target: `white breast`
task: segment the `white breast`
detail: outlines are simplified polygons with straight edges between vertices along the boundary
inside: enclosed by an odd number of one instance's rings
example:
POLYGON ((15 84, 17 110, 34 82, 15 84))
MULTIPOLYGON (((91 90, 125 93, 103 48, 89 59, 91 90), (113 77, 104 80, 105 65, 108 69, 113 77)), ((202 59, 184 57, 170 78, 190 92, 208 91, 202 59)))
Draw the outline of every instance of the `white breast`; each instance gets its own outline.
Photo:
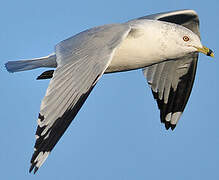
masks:
POLYGON ((150 28, 150 26, 146 25, 148 26, 134 28, 132 29, 127 37, 115 51, 113 58, 110 65, 109 66, 106 71, 106 73, 115 72, 125 71, 130 70, 141 68, 151 65, 155 63, 163 61, 162 50, 161 52, 162 46, 161 38, 161 33, 160 31, 154 32, 154 28, 150 28), (151 34, 156 34, 152 38, 151 34), (153 33, 149 33, 152 32, 153 30, 153 33))

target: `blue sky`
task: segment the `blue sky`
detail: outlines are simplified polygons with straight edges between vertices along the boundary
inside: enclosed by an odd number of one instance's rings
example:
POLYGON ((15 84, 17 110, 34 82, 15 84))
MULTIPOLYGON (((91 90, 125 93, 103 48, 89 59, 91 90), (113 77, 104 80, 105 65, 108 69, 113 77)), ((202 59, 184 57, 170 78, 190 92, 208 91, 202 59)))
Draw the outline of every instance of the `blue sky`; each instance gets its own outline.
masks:
POLYGON ((1 94, 0 159, 1 179, 10 180, 15 178, 24 180, 37 179, 79 179, 107 180, 118 179, 122 180, 165 179, 171 180, 198 179, 219 179, 218 169, 219 157, 219 140, 218 102, 219 76, 217 54, 219 50, 218 43, 218 31, 219 27, 218 14, 219 2, 215 0, 201 1, 181 0, 151 1, 119 1, 115 0, 107 1, 81 1, 55 0, 51 1, 40 0, 36 1, 24 0, 17 1, 10 0, 1 2, 0 11, 1 28, 0 33, 0 60, 1 94), (194 9, 198 12, 201 24, 202 43, 215 51, 215 59, 200 55, 196 78, 191 96, 183 115, 174 131, 166 131, 159 118, 159 111, 150 91, 140 70, 136 71, 106 75, 98 83, 75 119, 40 170, 34 175, 28 173, 29 163, 33 150, 35 139, 36 122, 41 101, 48 85, 49 81, 36 81, 35 79, 44 69, 12 74, 7 73, 4 68, 4 63, 8 60, 22 59, 43 56, 53 52, 54 45, 60 41, 88 28, 99 25, 118 22, 123 22, 133 18, 160 12, 185 8, 194 9))

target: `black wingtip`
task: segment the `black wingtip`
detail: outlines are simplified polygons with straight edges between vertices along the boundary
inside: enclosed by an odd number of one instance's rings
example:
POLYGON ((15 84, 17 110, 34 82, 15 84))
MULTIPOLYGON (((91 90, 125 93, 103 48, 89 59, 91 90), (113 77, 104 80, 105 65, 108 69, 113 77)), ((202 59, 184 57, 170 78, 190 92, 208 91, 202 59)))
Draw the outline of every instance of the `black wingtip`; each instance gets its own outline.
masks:
POLYGON ((171 124, 171 130, 173 131, 175 129, 176 125, 175 124, 171 124))
POLYGON ((29 173, 33 172, 32 171, 35 166, 36 165, 32 164, 31 165, 29 169, 29 173))
POLYGON ((30 167, 29 172, 30 173, 34 170, 33 174, 34 172, 34 174, 38 171, 39 167, 36 167, 36 163, 32 163, 30 167))
POLYGON ((166 120, 165 125, 166 130, 169 130, 170 127, 173 132, 174 128, 175 130, 176 124, 171 124, 171 122, 167 121, 166 120))
POLYGON ((166 120, 165 125, 166 130, 167 130, 171 127, 171 123, 168 121, 167 122, 166 120))
POLYGON ((35 175, 36 173, 37 172, 39 168, 37 167, 35 167, 34 172, 35 175))

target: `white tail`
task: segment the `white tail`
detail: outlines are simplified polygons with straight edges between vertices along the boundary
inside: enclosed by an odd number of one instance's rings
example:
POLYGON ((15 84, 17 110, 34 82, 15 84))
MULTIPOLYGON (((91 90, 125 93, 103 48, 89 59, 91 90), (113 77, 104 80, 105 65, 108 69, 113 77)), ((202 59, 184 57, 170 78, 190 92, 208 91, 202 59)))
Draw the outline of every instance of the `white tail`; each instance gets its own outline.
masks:
POLYGON ((5 64, 5 66, 8 72, 15 72, 29 70, 42 67, 57 67, 56 56, 55 54, 51 54, 51 55, 39 58, 32 59, 28 60, 10 61, 5 64))

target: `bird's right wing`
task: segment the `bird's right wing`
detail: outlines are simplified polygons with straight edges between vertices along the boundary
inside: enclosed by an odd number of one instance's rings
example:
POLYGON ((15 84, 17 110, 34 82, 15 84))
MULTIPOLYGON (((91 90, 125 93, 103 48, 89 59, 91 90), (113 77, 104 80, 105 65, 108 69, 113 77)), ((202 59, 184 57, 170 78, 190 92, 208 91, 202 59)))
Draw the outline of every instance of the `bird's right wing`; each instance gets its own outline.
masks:
POLYGON ((149 67, 143 69, 143 73, 147 80, 151 88, 154 98, 157 101, 158 107, 160 110, 160 116, 161 122, 165 124, 166 129, 169 129, 171 127, 172 131, 174 129, 185 107, 190 95, 192 88, 195 76, 197 64, 197 53, 187 55, 186 59, 179 59, 175 61, 169 61, 153 65, 149 67))
MULTIPOLYGON (((160 114, 161 122, 165 124, 166 129, 174 129, 185 107, 190 95, 192 88, 195 76, 197 64, 198 57, 198 53, 193 53, 181 58, 176 60, 167 61, 147 67, 143 69, 143 73, 151 87, 154 97, 157 101, 158 107, 160 110, 160 114)), ((164 21, 173 23, 181 25, 189 29, 195 33, 200 37, 199 26, 199 20, 198 16, 196 12, 192 10, 178 10, 180 11, 175 11, 156 14, 151 15, 138 18, 139 19, 150 19, 164 21)))
POLYGON ((36 133, 36 141, 31 162, 30 173, 34 168, 34 174, 44 162, 53 148, 59 140, 78 112, 93 88, 108 66, 112 59, 114 52, 130 31, 130 26, 123 24, 114 24, 93 28, 78 34, 60 43, 56 47, 56 54, 58 67, 54 72, 45 96, 43 99, 40 110, 38 121, 38 125, 36 133))

